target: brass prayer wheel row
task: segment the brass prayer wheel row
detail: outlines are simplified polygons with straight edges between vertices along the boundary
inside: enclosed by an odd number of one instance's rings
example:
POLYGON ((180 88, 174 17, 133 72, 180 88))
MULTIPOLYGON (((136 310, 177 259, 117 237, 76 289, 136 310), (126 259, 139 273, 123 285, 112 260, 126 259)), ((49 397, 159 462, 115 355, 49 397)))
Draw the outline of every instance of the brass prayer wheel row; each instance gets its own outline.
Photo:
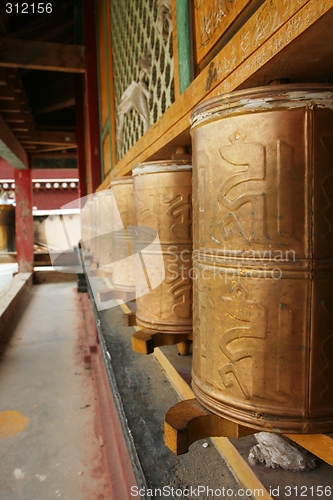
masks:
MULTIPOLYGON (((193 168, 185 161, 165 161, 140 164, 133 171, 133 179, 127 183, 128 194, 116 196, 122 226, 127 230, 113 237, 113 277, 119 271, 116 287, 135 286, 137 324, 152 330, 176 334, 193 333, 192 387, 199 402, 209 410, 240 425, 286 433, 309 433, 333 431, 333 244, 333 85, 287 84, 232 92, 203 102, 193 110, 191 121, 193 168), (157 235, 145 243, 144 228, 154 230, 157 235), (123 214, 132 215, 125 225, 123 214), (142 275, 134 277, 139 268, 142 275)), ((112 190, 120 189, 121 180, 116 181, 112 190)), ((91 206, 88 210, 91 218, 97 213, 91 206)))

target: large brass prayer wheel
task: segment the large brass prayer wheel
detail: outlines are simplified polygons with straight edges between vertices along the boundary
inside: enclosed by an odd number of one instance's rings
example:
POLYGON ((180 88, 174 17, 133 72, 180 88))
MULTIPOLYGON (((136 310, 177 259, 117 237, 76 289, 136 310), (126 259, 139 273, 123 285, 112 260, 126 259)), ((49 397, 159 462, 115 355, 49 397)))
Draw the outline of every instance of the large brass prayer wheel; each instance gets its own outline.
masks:
POLYGON ((192 385, 197 398, 204 406, 222 417, 259 429, 288 433, 312 433, 333 431, 333 85, 298 84, 282 85, 237 91, 211 99, 197 106, 192 114, 194 225, 194 324, 192 385))
POLYGON ((141 287, 146 288, 146 280, 142 285, 138 279, 137 284, 136 315, 137 324, 152 330, 168 333, 192 333, 192 294, 190 274, 191 269, 192 239, 192 216, 191 212, 192 180, 192 168, 187 161, 172 161, 148 162, 139 165, 133 170, 136 225, 154 229, 159 237, 159 244, 155 243, 140 251, 147 270, 146 275, 148 279, 155 274, 154 263, 158 260, 157 255, 162 253, 164 265, 164 278, 157 287, 143 294, 141 287))

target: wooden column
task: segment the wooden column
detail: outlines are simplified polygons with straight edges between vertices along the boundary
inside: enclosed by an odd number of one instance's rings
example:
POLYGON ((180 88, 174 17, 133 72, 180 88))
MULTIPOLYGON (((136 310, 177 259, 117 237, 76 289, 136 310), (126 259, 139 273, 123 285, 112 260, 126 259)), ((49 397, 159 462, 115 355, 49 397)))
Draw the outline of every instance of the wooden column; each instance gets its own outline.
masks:
POLYGON ((87 150, 88 158, 88 168, 90 181, 91 191, 95 192, 97 188, 101 183, 102 178, 101 175, 100 135, 99 114, 98 88, 97 67, 96 61, 98 56, 97 54, 96 41, 95 18, 95 0, 83 0, 83 20, 84 42, 86 54, 86 95, 87 117, 86 121, 88 141, 88 146, 87 150))
POLYGON ((84 78, 80 75, 75 75, 74 79, 75 83, 76 121, 77 152, 77 158, 79 181, 79 191, 78 189, 80 199, 87 195, 86 169, 85 148, 84 114, 84 78))
POLYGON ((177 39, 177 65, 176 72, 178 72, 179 80, 179 93, 182 94, 191 83, 191 75, 192 71, 191 66, 190 27, 189 22, 190 17, 189 14, 189 6, 187 1, 180 2, 174 1, 173 4, 173 16, 176 12, 176 27, 177 31, 176 35, 177 39))
POLYGON ((32 272, 34 264, 34 242, 33 227, 32 204, 32 191, 31 170, 15 170, 15 186, 16 206, 15 213, 16 235, 16 241, 17 259, 20 272, 32 272))

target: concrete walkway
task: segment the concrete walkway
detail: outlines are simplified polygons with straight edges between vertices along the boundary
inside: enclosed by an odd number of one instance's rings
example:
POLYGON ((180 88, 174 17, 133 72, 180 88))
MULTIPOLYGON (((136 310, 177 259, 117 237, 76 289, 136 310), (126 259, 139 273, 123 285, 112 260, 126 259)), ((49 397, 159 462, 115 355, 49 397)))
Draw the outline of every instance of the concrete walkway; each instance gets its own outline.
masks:
POLYGON ((18 267, 17 263, 1 263, 0 261, 0 291, 5 288, 6 285, 11 281, 13 277, 13 273, 15 273, 18 271, 18 267))
POLYGON ((82 295, 76 292, 76 283, 34 285, 27 301, 27 305, 0 360, 0 500, 49 500, 61 498, 65 500, 110 500, 109 478, 105 462, 105 453, 95 388, 90 366, 83 361, 83 346, 86 333, 81 304, 82 295))

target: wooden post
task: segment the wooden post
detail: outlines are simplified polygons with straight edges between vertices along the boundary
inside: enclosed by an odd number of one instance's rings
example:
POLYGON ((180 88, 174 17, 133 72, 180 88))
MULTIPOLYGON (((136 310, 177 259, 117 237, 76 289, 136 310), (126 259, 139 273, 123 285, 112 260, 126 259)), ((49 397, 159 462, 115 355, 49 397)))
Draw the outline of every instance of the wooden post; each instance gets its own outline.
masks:
POLYGON ((32 191, 31 170, 15 170, 15 186, 16 206, 15 213, 16 235, 16 241, 17 259, 20 272, 33 272, 34 260, 34 241, 33 226, 32 203, 32 191))
POLYGON ((85 150, 85 142, 84 119, 84 78, 80 75, 75 75, 74 79, 75 83, 76 121, 77 151, 78 174, 79 176, 79 199, 87 195, 86 169, 85 150))
POLYGON ((190 32, 189 15, 189 6, 187 1, 179 2, 174 0, 173 5, 173 15, 176 13, 177 44, 176 49, 178 67, 176 69, 176 75, 178 72, 179 82, 179 93, 182 94, 186 88, 190 85, 192 73, 191 64, 190 32))
POLYGON ((88 166, 90 181, 91 191, 95 192, 97 188, 101 183, 101 165, 100 142, 99 107, 98 96, 98 90, 97 67, 96 63, 97 57, 95 21, 95 0, 83 0, 83 20, 84 42, 86 53, 86 93, 87 117, 86 121, 88 140, 88 166))

